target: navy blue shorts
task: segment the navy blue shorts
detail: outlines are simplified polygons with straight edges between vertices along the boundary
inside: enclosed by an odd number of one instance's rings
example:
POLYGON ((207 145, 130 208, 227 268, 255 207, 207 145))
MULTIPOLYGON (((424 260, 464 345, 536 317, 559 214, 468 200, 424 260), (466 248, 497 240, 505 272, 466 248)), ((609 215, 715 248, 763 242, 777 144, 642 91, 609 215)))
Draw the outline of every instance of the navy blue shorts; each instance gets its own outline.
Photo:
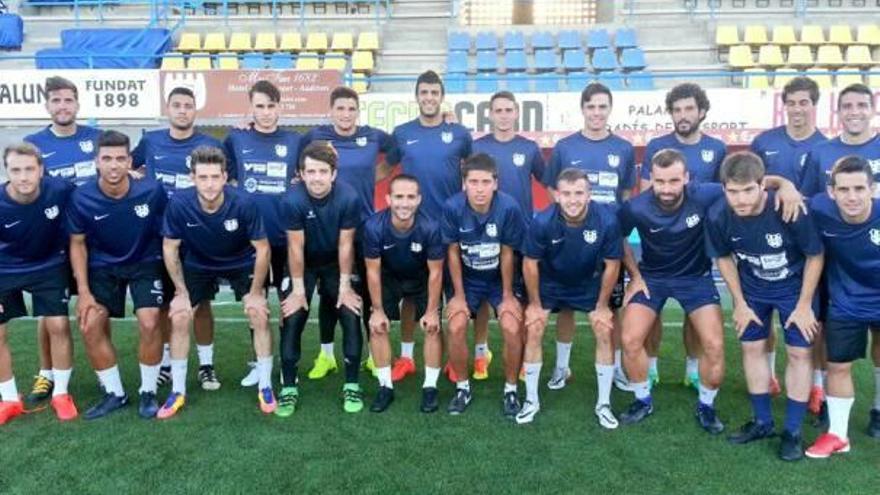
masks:
MULTIPOLYGON (((745 298, 748 305, 762 321, 764 325, 757 325, 752 321, 739 339, 744 342, 749 342, 768 339, 772 315, 774 309, 778 312, 780 321, 783 326, 797 305, 797 295, 795 294, 791 297, 777 299, 773 301, 763 300, 746 296, 745 298)), ((811 347, 811 343, 806 341, 800 331, 795 325, 788 329, 783 328, 785 343, 790 346, 803 347, 811 347)), ((818 315, 819 308, 818 299, 814 297, 813 306, 814 314, 818 315)))
POLYGON ((866 351, 868 343, 868 334, 871 329, 880 328, 880 321, 874 322, 866 322, 843 320, 837 320, 830 318, 826 321, 825 334, 827 361, 835 363, 849 363, 866 357, 866 351))
POLYGON ((556 313, 562 310, 573 310, 577 311, 590 312, 594 310, 596 305, 596 296, 589 293, 588 288, 579 288, 580 290, 569 288, 565 288, 552 284, 541 284, 540 291, 542 307, 547 310, 556 313))
POLYGON ((650 293, 650 300, 641 292, 635 294, 629 304, 637 303, 651 308, 655 313, 660 314, 668 298, 677 300, 687 315, 706 305, 720 305, 720 298, 711 275, 704 276, 667 278, 662 279, 645 276, 644 280, 650 293))
POLYGON ((161 308, 173 294, 173 287, 169 287, 163 283, 163 277, 164 265, 158 261, 143 262, 120 266, 111 266, 96 268, 89 268, 89 286, 96 301, 108 310, 110 317, 121 318, 125 316, 126 289, 130 292, 135 311, 144 308, 161 308))
POLYGON ((12 319, 28 315, 23 295, 24 292, 29 292, 32 297, 33 315, 50 317, 55 316, 67 316, 69 299, 68 280, 69 269, 65 263, 51 268, 27 274, 8 275, 0 276, 0 324, 4 324, 12 319))
POLYGON ((251 289, 253 278, 254 266, 247 266, 239 269, 225 270, 207 270, 184 266, 183 273, 192 306, 194 307, 205 301, 213 300, 219 288, 220 282, 227 282, 233 291, 236 301, 240 301, 251 289))

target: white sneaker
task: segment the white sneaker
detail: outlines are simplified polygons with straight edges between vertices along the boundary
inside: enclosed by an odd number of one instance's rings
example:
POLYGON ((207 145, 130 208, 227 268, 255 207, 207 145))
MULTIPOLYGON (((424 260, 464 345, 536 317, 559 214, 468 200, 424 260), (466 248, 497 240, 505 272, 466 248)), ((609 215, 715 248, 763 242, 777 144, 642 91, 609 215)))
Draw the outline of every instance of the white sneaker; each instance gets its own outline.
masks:
POLYGON ((606 429, 614 429, 618 428, 619 424, 617 419, 614 415, 609 404, 601 404, 596 406, 595 410, 595 414, 600 425, 601 426, 606 429))
POLYGON ((567 381, 571 376, 571 372, 570 368, 554 368, 553 374, 547 384, 547 387, 552 390, 559 390, 565 387, 567 381))
POLYGON ((540 410, 540 406, 539 402, 532 402, 525 400, 518 414, 516 415, 515 420, 517 424, 524 424, 531 423, 536 415, 540 410))
POLYGON ((242 387, 251 387, 256 386, 259 382, 259 375, 257 371, 255 362, 248 362, 249 371, 247 375, 242 379, 240 383, 242 387))
POLYGON ((614 383, 615 387, 622 391, 631 392, 634 390, 622 368, 615 368, 614 377, 614 383))

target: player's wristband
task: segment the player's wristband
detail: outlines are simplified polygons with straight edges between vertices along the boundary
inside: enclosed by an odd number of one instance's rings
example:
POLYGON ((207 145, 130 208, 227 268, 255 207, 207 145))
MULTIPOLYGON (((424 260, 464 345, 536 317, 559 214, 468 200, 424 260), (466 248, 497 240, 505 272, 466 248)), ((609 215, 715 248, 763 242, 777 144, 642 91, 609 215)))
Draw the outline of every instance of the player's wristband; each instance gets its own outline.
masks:
POLYGON ((351 274, 343 274, 341 273, 339 277, 339 291, 341 292, 345 290, 351 290, 351 274))
POLYGON ((304 279, 301 277, 292 277, 292 293, 296 295, 305 295, 304 279))

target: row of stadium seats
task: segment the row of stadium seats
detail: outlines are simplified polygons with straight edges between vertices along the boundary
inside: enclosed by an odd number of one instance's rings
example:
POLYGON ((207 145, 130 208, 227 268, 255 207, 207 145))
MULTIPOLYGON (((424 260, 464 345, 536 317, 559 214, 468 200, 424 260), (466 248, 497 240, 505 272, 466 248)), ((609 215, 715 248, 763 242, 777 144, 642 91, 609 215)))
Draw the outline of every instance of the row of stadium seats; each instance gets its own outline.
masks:
POLYGON ((804 45, 791 45, 784 50, 778 45, 762 45, 759 49, 756 61, 752 49, 749 45, 737 45, 730 47, 728 62, 731 67, 739 69, 757 66, 770 67, 780 67, 784 66, 797 67, 804 67, 816 65, 836 67, 845 65, 861 67, 868 67, 878 62, 873 59, 870 48, 865 45, 851 45, 846 47, 845 56, 839 45, 824 45, 818 47, 814 56, 810 46, 804 45))
POLYGON ((541 31, 528 35, 521 31, 507 31, 500 42, 497 34, 493 32, 480 32, 474 37, 465 32, 454 32, 449 34, 448 41, 448 51, 478 52, 487 51, 529 50, 556 49, 563 50, 587 48, 589 50, 614 47, 621 48, 633 48, 639 46, 635 30, 631 28, 621 28, 615 32, 612 39, 612 35, 607 29, 596 29, 590 30, 585 34, 577 30, 561 30, 555 35, 548 31, 541 31))
POLYGON ((328 51, 342 52, 365 51, 379 51, 379 38, 377 32, 363 32, 357 35, 355 43, 355 35, 350 32, 344 32, 334 33, 331 42, 328 33, 320 32, 307 33, 304 46, 300 32, 285 32, 280 34, 280 41, 276 32, 257 32, 253 38, 251 32, 235 32, 230 35, 227 43, 226 33, 220 32, 212 32, 206 33, 203 40, 201 34, 197 32, 186 32, 181 34, 176 50, 180 52, 191 52, 204 51, 213 53, 230 51, 239 53, 252 51, 269 52, 279 51, 286 52, 312 51, 322 53, 328 51))
POLYGON ((588 68, 593 71, 640 70, 647 66, 644 52, 639 48, 629 48, 622 50, 619 58, 615 51, 609 48, 601 48, 594 51, 591 57, 581 49, 571 49, 563 50, 561 64, 559 55, 553 49, 538 49, 529 57, 524 51, 516 50, 506 51, 503 56, 503 70, 499 63, 499 56, 494 52, 479 52, 473 57, 462 51, 450 51, 447 56, 447 73, 499 72, 509 72, 530 71, 535 72, 556 71, 560 68, 564 71, 583 71, 588 68))
MULTIPOLYGON (((845 68, 835 71, 833 75, 829 73, 821 74, 810 74, 809 71, 826 71, 827 69, 817 67, 804 71, 799 71, 795 69, 778 69, 772 72, 761 68, 748 68, 743 73, 742 87, 756 89, 767 89, 771 87, 777 89, 783 88, 785 84, 795 77, 801 75, 806 75, 815 81, 821 89, 842 88, 855 83, 866 83, 871 87, 880 87, 880 74, 866 74, 857 68, 845 68)), ((880 67, 870 69, 875 72, 880 72, 880 67)))
POLYGON ((827 39, 823 27, 818 25, 805 25, 801 28, 800 37, 797 37, 795 27, 791 25, 777 25, 772 27, 772 35, 768 37, 767 28, 763 25, 748 25, 744 27, 742 39, 739 34, 739 27, 735 25, 721 25, 716 28, 716 44, 720 47, 730 47, 743 44, 755 46, 768 44, 779 45, 806 45, 817 46, 826 44, 841 45, 857 44, 875 46, 880 45, 880 27, 876 23, 857 26, 855 38, 853 36, 852 27, 848 25, 834 25, 829 27, 827 39))
POLYGON ((633 72, 625 74, 613 72, 608 72, 597 75, 585 72, 571 72, 564 76, 550 73, 531 75, 523 73, 513 73, 505 75, 482 73, 474 77, 457 74, 448 74, 444 80, 447 91, 451 93, 463 93, 468 92, 491 93, 504 89, 519 93, 534 92, 547 92, 570 91, 580 92, 590 82, 599 81, 613 90, 649 90, 654 89, 653 74, 646 72, 633 72))
POLYGON ((186 55, 180 52, 167 52, 162 60, 161 68, 167 70, 209 70, 213 69, 230 70, 246 69, 250 70, 261 69, 290 69, 305 70, 332 69, 344 72, 349 69, 357 73, 371 73, 374 68, 373 52, 363 51, 349 55, 343 52, 328 52, 322 56, 315 52, 302 52, 295 56, 289 53, 281 52, 273 53, 267 57, 264 53, 252 52, 245 53, 240 56, 233 52, 226 52, 218 54, 212 54, 205 52, 197 52, 186 55))

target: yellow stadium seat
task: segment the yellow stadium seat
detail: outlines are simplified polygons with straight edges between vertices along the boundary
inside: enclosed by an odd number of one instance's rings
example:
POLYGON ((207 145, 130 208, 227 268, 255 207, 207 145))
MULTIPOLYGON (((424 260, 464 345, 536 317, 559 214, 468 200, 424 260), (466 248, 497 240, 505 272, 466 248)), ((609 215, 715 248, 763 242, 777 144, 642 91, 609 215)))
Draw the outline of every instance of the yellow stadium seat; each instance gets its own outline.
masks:
POLYGON ((251 38, 251 34, 248 32, 236 32, 231 34, 229 42, 228 50, 236 52, 252 51, 251 38))
POLYGON ((219 52, 227 50, 225 33, 217 32, 213 32, 205 34, 204 43, 202 49, 209 52, 219 52))
POLYGON ((233 52, 225 52, 217 55, 218 62, 217 67, 222 70, 237 70, 240 68, 239 61, 237 54, 233 52))
POLYGON ((163 55, 161 65, 161 69, 166 70, 181 70, 185 68, 185 61, 182 53, 176 52, 168 52, 163 55))
POLYGON ((825 66, 835 66, 844 65, 844 59, 840 47, 836 45, 826 45, 818 47, 816 63, 825 66))
POLYGON ((288 32, 282 34, 279 46, 278 47, 278 51, 289 52, 298 52, 302 50, 302 40, 299 33, 288 32))
POLYGON ((743 88, 756 89, 768 89, 770 86, 769 80, 765 69, 761 68, 749 68, 744 71, 743 88))
POLYGON ((787 65, 794 66, 811 66, 813 63, 813 56, 810 47, 805 45, 794 45, 789 48, 787 63, 787 65))
POLYGON ((790 81, 795 77, 798 76, 797 70, 788 68, 782 68, 775 71, 773 86, 776 89, 781 89, 790 81))
POLYGON ((314 33, 309 33, 307 37, 305 49, 310 51, 314 51, 321 52, 327 51, 328 47, 328 37, 326 33, 322 32, 312 32, 314 33))
POLYGON ((374 62, 373 53, 369 51, 357 51, 353 53, 352 60, 352 71, 358 72, 371 73, 374 68, 374 62))
POLYGON ((739 45, 730 47, 729 59, 728 64, 733 68, 746 68, 754 66, 754 61, 752 56, 751 47, 746 45, 739 45))
POLYGON ((369 83, 365 74, 354 73, 351 85, 352 89, 361 94, 366 93, 368 90, 369 83))
POLYGON ((354 38, 351 32, 341 32, 339 33, 335 33, 333 36, 332 44, 330 49, 333 51, 344 52, 349 52, 353 51, 354 47, 354 38))
POLYGON ((851 27, 848 25, 832 25, 829 29, 829 33, 828 42, 831 44, 844 45, 853 44, 854 42, 852 35, 851 27))
POLYGON ((777 25, 773 27, 771 44, 780 45, 792 45, 797 44, 797 40, 794 28, 792 25, 777 25))
POLYGON ((187 61, 187 69, 194 70, 211 70, 212 66, 211 57, 209 53, 202 52, 198 52, 190 55, 187 61))
POLYGON ((832 75, 826 71, 830 69, 823 67, 815 67, 808 69, 804 75, 816 82, 820 89, 829 89, 833 88, 833 84, 832 75), (825 72, 823 73, 815 73, 817 72, 825 72))
POLYGON ((825 43, 824 32, 822 26, 816 25, 806 25, 802 27, 800 43, 810 45, 820 45, 825 43))
POLYGON ((318 53, 314 52, 301 52, 296 61, 296 70, 316 70, 320 68, 320 61, 318 53))
POLYGON ((878 73, 876 74, 869 74, 867 80, 868 78, 868 86, 872 88, 876 88, 880 87, 880 67, 873 67, 868 70, 878 73))
POLYGON ((323 69, 334 69, 340 71, 345 71, 347 64, 347 58, 345 53, 340 51, 341 52, 327 52, 324 57, 323 65, 323 69))
POLYGON ((177 48, 177 51, 182 52, 189 52, 201 50, 201 37, 199 33, 195 32, 187 32, 181 34, 177 48))
POLYGON ((743 43, 750 45, 762 45, 768 43, 768 39, 766 27, 762 25, 749 25, 745 27, 743 43))
POLYGON ((367 31, 359 34, 357 42, 357 51, 379 51, 379 37, 377 32, 367 31))
POLYGON ((870 48, 864 45, 853 45, 846 48, 846 63, 850 65, 864 66, 868 66, 873 64, 870 48))
POLYGON ((778 67, 785 65, 785 63, 782 52, 781 47, 777 45, 764 45, 760 47, 757 66, 778 67))
POLYGON ((857 29, 857 34, 856 41, 858 44, 875 45, 880 45, 880 26, 873 24, 868 25, 859 25, 857 29))
POLYGON ((864 78, 861 73, 855 73, 860 70, 858 67, 845 67, 838 70, 835 74, 835 86, 839 88, 843 88, 852 84, 864 84, 864 78), (851 72, 848 74, 841 74, 841 72, 851 72))
POLYGON ((264 52, 277 51, 276 36, 274 32, 258 32, 256 36, 254 44, 254 50, 264 52))

